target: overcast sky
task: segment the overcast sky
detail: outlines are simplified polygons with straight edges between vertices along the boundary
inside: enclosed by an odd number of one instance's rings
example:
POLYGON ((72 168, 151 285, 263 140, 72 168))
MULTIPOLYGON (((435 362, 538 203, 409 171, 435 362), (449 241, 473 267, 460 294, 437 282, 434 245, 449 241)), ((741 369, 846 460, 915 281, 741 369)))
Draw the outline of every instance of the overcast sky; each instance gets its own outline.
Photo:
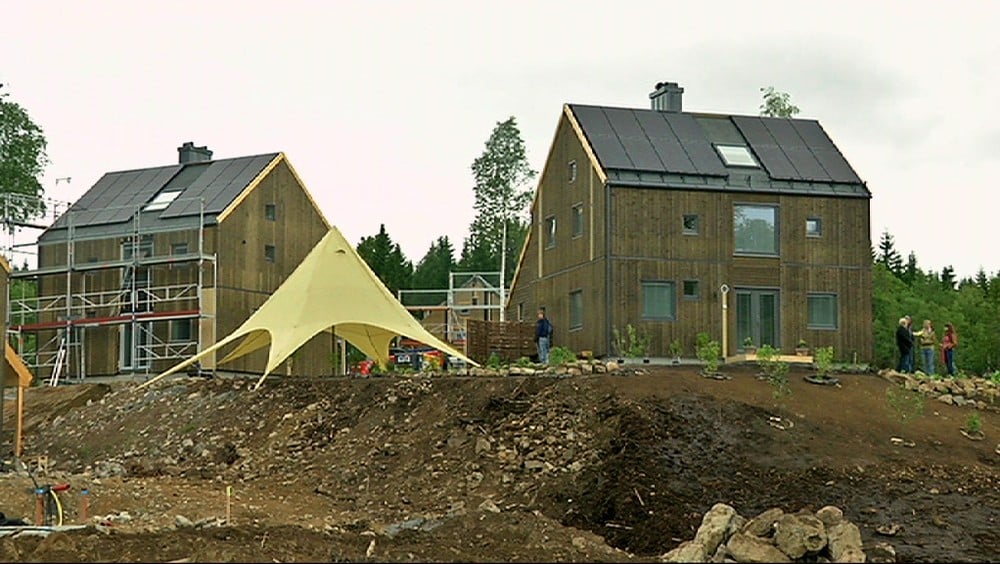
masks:
POLYGON ((1000 177, 1000 32, 1000 2, 718 1, 437 2, 321 1, 136 2, 40 1, 5 3, 0 31, 0 83, 46 132, 51 163, 44 179, 47 196, 74 202, 106 172, 172 164, 183 141, 210 147, 217 159, 284 150, 329 220, 353 243, 377 232, 381 223, 415 264, 438 236, 448 235, 459 252, 473 214, 471 166, 497 122, 516 116, 533 168, 541 171, 564 102, 647 108, 654 83, 674 80, 684 88, 684 110, 757 115, 762 86, 788 92, 803 118, 817 118, 871 190, 872 242, 889 230, 904 258, 912 251, 925 271, 953 265, 959 277, 998 271, 996 182, 1000 177))

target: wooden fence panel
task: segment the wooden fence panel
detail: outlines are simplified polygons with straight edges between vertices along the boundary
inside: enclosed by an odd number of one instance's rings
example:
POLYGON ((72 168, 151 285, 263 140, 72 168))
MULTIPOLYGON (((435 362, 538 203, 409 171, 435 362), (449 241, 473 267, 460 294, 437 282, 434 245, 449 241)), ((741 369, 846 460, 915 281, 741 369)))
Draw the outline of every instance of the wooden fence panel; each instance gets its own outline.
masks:
POLYGON ((537 355, 536 345, 534 340, 535 322, 504 321, 487 321, 468 319, 467 324, 467 353, 469 357, 484 365, 494 352, 504 361, 509 362, 517 361, 522 356, 531 358, 537 355))

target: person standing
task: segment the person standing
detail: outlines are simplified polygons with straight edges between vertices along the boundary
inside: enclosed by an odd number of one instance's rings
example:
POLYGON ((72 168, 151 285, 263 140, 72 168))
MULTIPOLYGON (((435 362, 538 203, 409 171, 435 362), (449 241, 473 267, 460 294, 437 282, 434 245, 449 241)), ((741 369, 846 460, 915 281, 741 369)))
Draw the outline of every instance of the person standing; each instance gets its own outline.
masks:
POLYGON ((545 308, 538 309, 536 328, 536 339, 539 361, 542 364, 548 364, 549 351, 553 329, 552 325, 546 316, 545 308))
POLYGON ((931 320, 925 319, 921 330, 913 334, 918 337, 924 365, 924 372, 928 375, 933 375, 935 372, 934 359, 937 341, 935 332, 933 328, 931 320))
POLYGON ((910 346, 910 350, 908 362, 908 366, 909 368, 908 373, 914 373, 915 369, 916 353, 916 339, 913 326, 913 320, 910 315, 906 315, 905 317, 907 325, 907 329, 909 334, 910 346))
POLYGON ((897 367, 897 372, 904 373, 908 373, 912 371, 912 367, 910 363, 913 346, 913 339, 909 329, 906 316, 899 319, 899 323, 895 335, 897 347, 899 352, 899 361, 897 367))
POLYGON ((957 331, 952 323, 946 323, 945 327, 945 331, 942 343, 942 353, 948 376, 955 376, 955 366, 954 362, 955 350, 958 345, 957 331))

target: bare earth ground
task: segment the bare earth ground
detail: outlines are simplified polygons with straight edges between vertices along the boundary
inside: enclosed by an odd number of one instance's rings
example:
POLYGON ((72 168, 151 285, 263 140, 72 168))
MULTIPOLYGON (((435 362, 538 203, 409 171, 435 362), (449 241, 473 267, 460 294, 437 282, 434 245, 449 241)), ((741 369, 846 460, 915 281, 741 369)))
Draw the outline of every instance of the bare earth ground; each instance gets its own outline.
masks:
MULTIPOLYGON (((840 388, 804 383, 805 368, 791 370, 791 395, 779 401, 751 365, 729 365, 722 368, 729 380, 704 379, 693 366, 657 366, 608 374, 567 377, 433 377, 269 379, 259 391, 249 390, 255 379, 177 379, 140 390, 133 383, 75 385, 28 390, 26 457, 49 456, 48 482, 69 481, 73 487, 63 498, 69 523, 80 523, 80 490, 90 488, 90 528, 47 536, 0 540, 0 561, 52 562, 281 561, 651 561, 693 535, 705 512, 720 501, 749 517, 773 506, 789 511, 835 504, 860 528, 866 545, 884 540, 895 546, 899 562, 1000 561, 1000 454, 1000 412, 980 411, 986 440, 972 441, 959 432, 972 410, 927 399, 922 416, 905 423, 886 397, 893 385, 875 374, 841 374, 840 388), (231 522, 226 525, 226 486, 232 486, 231 522)), ((35 505, 30 478, 11 472, 0 474, 0 510, 10 517, 34 518, 35 505)))

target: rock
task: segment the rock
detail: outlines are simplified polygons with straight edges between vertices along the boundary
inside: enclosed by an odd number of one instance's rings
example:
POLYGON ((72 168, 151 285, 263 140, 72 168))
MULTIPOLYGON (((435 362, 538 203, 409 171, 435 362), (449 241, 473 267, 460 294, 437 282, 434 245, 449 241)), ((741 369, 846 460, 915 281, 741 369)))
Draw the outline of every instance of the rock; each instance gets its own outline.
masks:
POLYGON ((844 517, 842 510, 834 506, 825 506, 816 512, 816 516, 827 528, 842 522, 844 517))
POLYGON ((833 562, 865 562, 865 555, 862 548, 863 546, 859 528, 854 524, 846 521, 830 527, 827 532, 830 554, 833 562))
POLYGON ((726 534, 730 527, 732 520, 737 514, 734 508, 726 504, 716 503, 703 517, 701 525, 697 531, 693 542, 701 545, 705 553, 705 557, 716 552, 717 548, 726 540, 726 534))
POLYGON ((810 515, 801 516, 786 514, 778 519, 775 527, 776 531, 774 539, 777 547, 790 558, 797 559, 809 553, 817 553, 827 545, 827 539, 823 523, 817 518, 810 515))
POLYGON ((185 528, 194 527, 194 522, 182 515, 175 515, 175 526, 179 528, 185 528))
POLYGON ((500 513, 501 511, 499 507, 490 499, 485 499, 478 507, 479 510, 494 513, 500 513))
POLYGON ((694 541, 684 541, 675 548, 660 557, 660 562, 706 562, 707 558, 707 553, 704 546, 694 541))
POLYGON ((893 546, 885 542, 880 542, 870 547, 866 550, 867 562, 874 563, 895 563, 897 558, 896 556, 896 552, 893 546))
POLYGON ((587 548, 587 540, 583 537, 577 536, 573 537, 571 542, 574 547, 578 550, 583 551, 587 548))
POLYGON ((606 370, 609 372, 614 372, 619 370, 619 364, 615 361, 608 361, 605 365, 606 370))
POLYGON ((759 563, 784 563, 792 561, 783 552, 765 540, 741 532, 733 535, 729 540, 726 546, 728 555, 738 562, 759 563))
POLYGON ((477 437, 475 444, 475 453, 478 454, 485 452, 489 452, 491 449, 491 445, 489 440, 484 437, 477 437))
POLYGON ((937 400, 943 403, 950 405, 954 405, 954 397, 950 394, 943 394, 939 396, 938 395, 937 400))
POLYGON ((752 519, 743 527, 742 532, 759 537, 771 537, 774 531, 774 525, 783 514, 784 516, 784 511, 779 508, 773 508, 765 511, 756 517, 752 519))

